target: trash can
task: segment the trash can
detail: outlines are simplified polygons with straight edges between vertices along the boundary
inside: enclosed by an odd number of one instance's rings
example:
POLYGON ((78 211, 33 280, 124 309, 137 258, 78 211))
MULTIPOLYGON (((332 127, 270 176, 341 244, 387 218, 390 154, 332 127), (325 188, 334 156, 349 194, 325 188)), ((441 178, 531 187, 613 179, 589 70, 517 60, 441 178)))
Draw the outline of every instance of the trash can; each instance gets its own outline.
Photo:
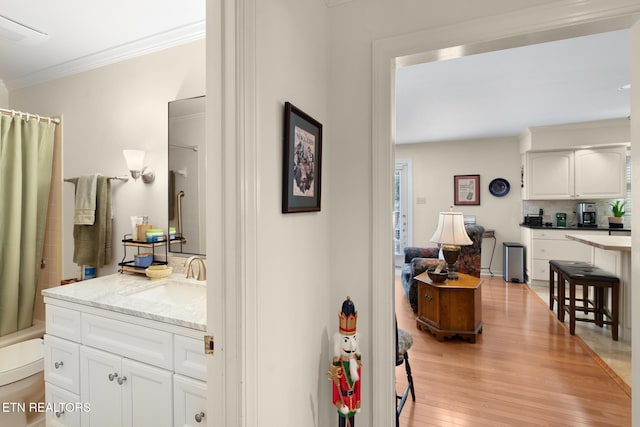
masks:
POLYGON ((505 281, 509 282, 522 283, 526 283, 525 266, 525 250, 524 246, 518 243, 507 242, 503 242, 503 250, 504 254, 503 265, 503 277, 505 281))

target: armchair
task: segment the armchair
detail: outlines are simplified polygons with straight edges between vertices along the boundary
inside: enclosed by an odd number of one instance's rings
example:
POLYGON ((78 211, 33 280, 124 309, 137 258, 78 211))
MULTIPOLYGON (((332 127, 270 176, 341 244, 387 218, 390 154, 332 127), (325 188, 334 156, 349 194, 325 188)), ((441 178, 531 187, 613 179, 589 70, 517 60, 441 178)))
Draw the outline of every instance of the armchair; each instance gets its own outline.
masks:
MULTIPOLYGON (((402 284, 408 299, 414 312, 417 312, 417 286, 414 282, 414 277, 426 271, 429 267, 438 264, 439 248, 430 248, 406 247, 404 250, 405 257, 402 269, 402 284)), ((456 271, 478 277, 480 277, 481 267, 481 250, 484 227, 476 224, 466 224, 465 228, 473 244, 468 246, 462 246, 460 256, 456 264, 456 271)))

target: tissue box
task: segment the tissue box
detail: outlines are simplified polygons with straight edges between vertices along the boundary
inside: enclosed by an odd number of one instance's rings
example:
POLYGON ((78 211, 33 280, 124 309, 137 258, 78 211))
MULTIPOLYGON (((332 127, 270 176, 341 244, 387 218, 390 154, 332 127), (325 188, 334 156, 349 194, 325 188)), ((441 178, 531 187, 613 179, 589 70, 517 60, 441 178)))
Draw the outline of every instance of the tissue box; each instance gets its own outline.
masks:
POLYGON ((153 260, 153 255, 150 253, 142 253, 144 254, 140 254, 134 255, 134 266, 137 267, 145 267, 145 268, 151 265, 153 260))
POLYGON ((146 232, 146 242, 149 243, 153 243, 157 242, 165 240, 164 239, 164 231, 161 229, 148 229, 146 232))

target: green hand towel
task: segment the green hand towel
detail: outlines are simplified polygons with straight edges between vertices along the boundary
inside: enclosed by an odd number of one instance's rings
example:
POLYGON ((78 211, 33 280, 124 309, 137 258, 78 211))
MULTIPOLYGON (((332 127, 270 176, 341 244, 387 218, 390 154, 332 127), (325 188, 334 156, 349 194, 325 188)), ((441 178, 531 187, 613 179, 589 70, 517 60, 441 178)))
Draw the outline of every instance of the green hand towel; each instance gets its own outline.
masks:
POLYGON ((94 225, 74 225, 73 238, 74 236, 74 253, 73 260, 76 264, 93 266, 98 268, 111 263, 112 247, 112 217, 111 194, 111 183, 109 178, 99 175, 96 186, 96 212, 94 225))

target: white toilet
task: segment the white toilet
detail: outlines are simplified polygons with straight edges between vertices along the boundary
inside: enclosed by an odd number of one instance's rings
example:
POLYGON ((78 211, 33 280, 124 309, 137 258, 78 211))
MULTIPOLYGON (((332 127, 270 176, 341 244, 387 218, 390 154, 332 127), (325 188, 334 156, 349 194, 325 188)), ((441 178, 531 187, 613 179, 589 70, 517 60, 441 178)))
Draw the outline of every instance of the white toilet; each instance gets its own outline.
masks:
POLYGON ((0 348, 0 405, 0 426, 32 427, 43 426, 45 421, 44 412, 35 411, 30 412, 30 402, 44 402, 44 346, 42 338, 35 338, 0 348))

